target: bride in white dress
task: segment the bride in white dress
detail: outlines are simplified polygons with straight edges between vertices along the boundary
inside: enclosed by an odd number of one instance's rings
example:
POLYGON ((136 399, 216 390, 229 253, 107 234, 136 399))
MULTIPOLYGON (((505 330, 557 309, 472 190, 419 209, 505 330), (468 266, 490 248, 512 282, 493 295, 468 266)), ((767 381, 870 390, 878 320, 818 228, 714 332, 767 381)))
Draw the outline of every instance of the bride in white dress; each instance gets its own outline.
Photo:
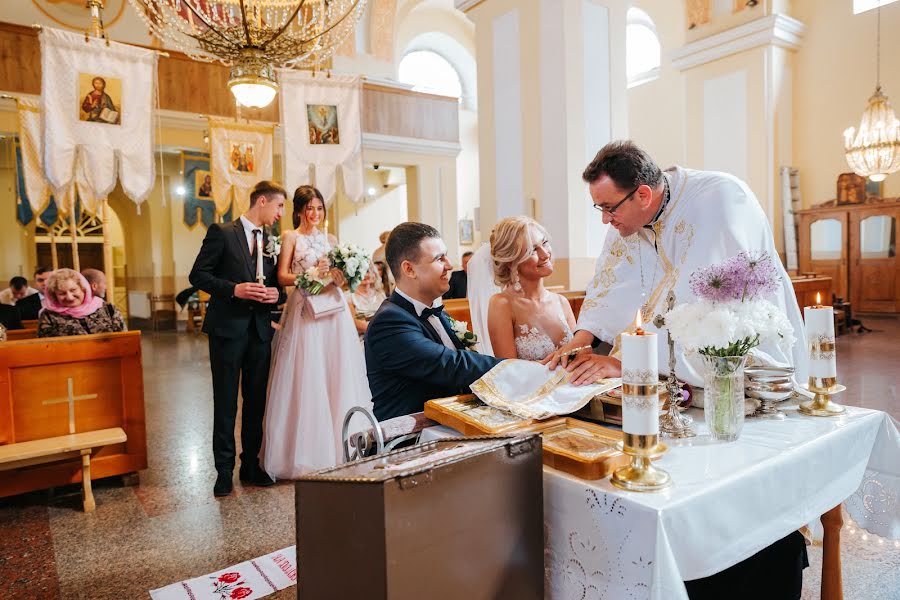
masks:
MULTIPOLYGON (((273 344, 261 459, 263 468, 274 479, 294 479, 305 473, 342 462, 341 431, 345 414, 351 407, 359 405, 371 409, 371 397, 366 376, 363 352, 342 291, 332 283, 321 293, 337 293, 344 310, 317 319, 309 306, 307 292, 298 288, 290 294, 273 344)), ((328 253, 336 243, 335 238, 321 230, 326 217, 324 201, 319 191, 311 186, 301 186, 294 194, 294 231, 285 232, 278 270, 279 283, 292 286, 296 274, 316 265, 324 272, 329 268, 328 253)))
POLYGON ((540 224, 527 216, 503 218, 491 232, 489 249, 483 248, 476 253, 469 266, 470 298, 473 323, 480 338, 490 343, 482 345, 482 350, 501 358, 517 358, 527 360, 541 360, 571 340, 576 321, 569 302, 565 297, 547 290, 544 286, 544 279, 553 273, 552 250, 548 233, 540 224), (476 313, 483 312, 487 270, 487 263, 491 265, 490 274, 500 291, 491 295, 487 305, 486 318, 476 313), (488 340, 484 339, 485 328, 488 340))

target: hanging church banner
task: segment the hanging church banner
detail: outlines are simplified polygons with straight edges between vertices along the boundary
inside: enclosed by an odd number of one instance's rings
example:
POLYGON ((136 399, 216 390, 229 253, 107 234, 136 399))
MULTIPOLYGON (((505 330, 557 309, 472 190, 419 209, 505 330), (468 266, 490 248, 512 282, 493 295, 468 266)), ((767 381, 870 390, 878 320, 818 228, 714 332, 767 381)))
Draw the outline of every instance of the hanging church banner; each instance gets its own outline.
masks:
MULTIPOLYGON (((58 206, 54 199, 52 188, 44 173, 43 164, 43 116, 39 104, 18 98, 17 107, 20 134, 17 145, 18 197, 27 201, 29 209, 26 214, 40 213, 42 220, 58 212, 68 213, 78 197, 87 212, 97 214, 98 206, 97 200, 89 188, 84 170, 81 163, 77 163, 74 177, 76 185, 67 187, 58 206), (50 211, 49 204, 54 205, 50 211)), ((27 223, 21 219, 26 218, 25 207, 20 204, 20 222, 27 223)), ((56 222, 55 216, 53 221, 46 224, 51 225, 56 222)))
POLYGON ((211 188, 217 214, 223 215, 233 209, 236 215, 246 211, 249 206, 249 195, 255 184, 262 180, 271 180, 273 176, 273 152, 274 126, 235 122, 210 118, 209 123, 211 158, 211 188))
POLYGON ((303 184, 314 183, 328 202, 336 192, 338 166, 342 175, 344 193, 355 203, 363 199, 363 176, 361 146, 360 102, 361 84, 359 77, 343 75, 315 76, 305 71, 280 70, 278 75, 282 92, 280 96, 281 119, 284 129, 285 180, 289 191, 303 184), (314 182, 310 181, 310 166, 314 167, 314 182))
MULTIPOLYGON (((206 229, 213 223, 218 222, 215 202, 213 198, 212 179, 210 168, 210 156, 205 153, 189 153, 181 152, 181 171, 183 178, 184 195, 183 222, 188 228, 192 229, 201 221, 206 229)), ((222 217, 221 222, 227 222, 232 220, 230 208, 222 217)))
POLYGON ((109 42, 44 26, 40 33, 42 69, 43 135, 43 167, 46 178, 59 198, 72 188, 77 166, 83 170, 84 195, 103 199, 115 188, 117 177, 126 195, 139 206, 149 195, 155 183, 153 122, 156 81, 157 52, 115 42, 109 42))

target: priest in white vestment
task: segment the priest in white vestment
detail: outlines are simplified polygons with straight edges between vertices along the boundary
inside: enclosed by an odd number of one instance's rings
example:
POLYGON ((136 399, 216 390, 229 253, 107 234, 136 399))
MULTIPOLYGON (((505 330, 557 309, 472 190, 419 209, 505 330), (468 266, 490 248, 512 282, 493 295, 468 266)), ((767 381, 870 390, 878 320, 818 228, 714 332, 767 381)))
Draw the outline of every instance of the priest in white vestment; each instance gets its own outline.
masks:
MULTIPOLYGON (((668 374, 668 334, 652 324, 655 316, 666 312, 666 295, 674 289, 677 304, 695 301, 689 285, 690 273, 734 256, 743 251, 766 250, 780 273, 782 285, 771 301, 785 312, 794 329, 795 343, 787 348, 764 344, 750 352, 761 363, 795 366, 798 381, 806 381, 805 337, 799 308, 790 280, 779 259, 769 224, 756 196, 744 182, 730 174, 673 167, 663 173, 650 157, 630 141, 617 141, 604 146, 583 174, 593 202, 605 224, 611 224, 593 278, 588 285, 573 341, 560 351, 592 344, 597 338, 614 346, 609 357, 583 352, 566 366, 574 373, 574 384, 593 383, 598 377, 619 376, 621 364, 617 357, 620 333, 634 330, 636 311, 640 309, 643 329, 659 333, 659 367, 668 374)), ((688 355, 676 344, 676 375, 693 385, 702 385, 701 361, 697 355, 688 355)))

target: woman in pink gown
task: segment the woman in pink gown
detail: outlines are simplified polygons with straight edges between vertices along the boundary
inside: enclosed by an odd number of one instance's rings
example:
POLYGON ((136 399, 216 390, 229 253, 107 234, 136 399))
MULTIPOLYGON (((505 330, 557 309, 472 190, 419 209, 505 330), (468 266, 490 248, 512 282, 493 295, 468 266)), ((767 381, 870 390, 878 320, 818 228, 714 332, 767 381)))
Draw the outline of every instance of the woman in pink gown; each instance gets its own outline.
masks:
MULTIPOLYGON (((298 288, 290 294, 281 319, 281 329, 274 338, 261 457, 262 466, 272 478, 293 479, 304 473, 342 463, 341 430, 345 414, 353 406, 371 407, 371 398, 366 375, 364 357, 352 318, 340 287, 334 290, 340 295, 343 311, 315 318, 307 300, 307 292, 298 288)), ((323 231, 326 212, 322 194, 313 186, 301 186, 296 190, 293 200, 293 221, 296 229, 284 233, 278 268, 279 284, 286 286, 293 285, 297 275, 316 265, 325 272, 329 266, 327 254, 336 243, 335 238, 323 231)))

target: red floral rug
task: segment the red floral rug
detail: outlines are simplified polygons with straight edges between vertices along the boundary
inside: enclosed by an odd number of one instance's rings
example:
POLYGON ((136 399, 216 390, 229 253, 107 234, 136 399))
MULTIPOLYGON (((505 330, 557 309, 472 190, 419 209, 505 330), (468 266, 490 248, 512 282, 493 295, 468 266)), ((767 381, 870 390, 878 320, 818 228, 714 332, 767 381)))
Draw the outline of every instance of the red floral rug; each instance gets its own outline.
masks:
POLYGON ((291 546, 264 556, 235 565, 214 573, 172 584, 149 592, 153 600, 252 600, 267 596, 279 590, 295 585, 297 580, 296 547, 291 546))

